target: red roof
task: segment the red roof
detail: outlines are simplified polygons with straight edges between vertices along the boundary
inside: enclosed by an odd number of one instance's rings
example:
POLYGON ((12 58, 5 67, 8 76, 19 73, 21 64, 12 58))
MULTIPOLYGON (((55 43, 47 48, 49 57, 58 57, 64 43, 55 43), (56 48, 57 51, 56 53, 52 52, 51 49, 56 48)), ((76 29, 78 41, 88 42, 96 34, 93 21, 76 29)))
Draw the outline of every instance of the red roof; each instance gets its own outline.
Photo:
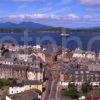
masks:
POLYGON ((95 97, 91 98, 92 97, 86 97, 86 99, 84 100, 99 100, 100 98, 99 97, 95 97))

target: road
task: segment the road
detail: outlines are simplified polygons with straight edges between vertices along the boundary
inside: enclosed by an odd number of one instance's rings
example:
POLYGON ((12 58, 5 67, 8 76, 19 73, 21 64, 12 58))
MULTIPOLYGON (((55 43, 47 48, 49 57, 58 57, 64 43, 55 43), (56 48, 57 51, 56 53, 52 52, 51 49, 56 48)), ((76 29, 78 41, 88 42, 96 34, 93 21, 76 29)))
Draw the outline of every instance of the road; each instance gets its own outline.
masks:
POLYGON ((41 100, 48 100, 51 89, 52 81, 52 75, 50 73, 49 78, 48 82, 47 80, 46 88, 45 92, 44 92, 41 100))
POLYGON ((53 80, 52 82, 51 89, 50 93, 49 98, 48 100, 56 100, 56 96, 57 88, 57 80, 53 80))
POLYGON ((58 73, 58 69, 54 68, 50 68, 49 66, 47 76, 50 76, 48 78, 50 79, 47 81, 46 90, 45 89, 44 95, 43 95, 41 100, 58 100, 56 99, 57 95, 57 85, 59 76, 58 73))

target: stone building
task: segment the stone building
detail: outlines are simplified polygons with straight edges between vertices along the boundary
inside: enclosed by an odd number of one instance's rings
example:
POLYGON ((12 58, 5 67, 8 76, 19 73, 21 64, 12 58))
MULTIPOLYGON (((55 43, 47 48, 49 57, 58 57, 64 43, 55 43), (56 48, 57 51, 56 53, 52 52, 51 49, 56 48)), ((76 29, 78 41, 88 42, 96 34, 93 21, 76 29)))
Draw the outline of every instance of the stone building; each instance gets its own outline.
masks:
POLYGON ((6 100, 38 100, 39 95, 34 89, 32 90, 28 90, 20 93, 14 94, 13 94, 6 96, 6 100))
POLYGON ((24 80, 24 82, 23 80, 21 84, 20 82, 21 85, 10 86, 8 90, 8 94, 10 95, 20 93, 28 90, 32 90, 32 89, 36 90, 40 92, 43 92, 43 83, 39 81, 35 81, 31 80, 32 81, 28 80, 24 80))
POLYGON ((63 86, 65 86, 69 84, 71 82, 76 84, 74 85, 82 85, 82 83, 88 80, 90 80, 92 85, 99 85, 100 83, 100 71, 90 71, 87 69, 80 69, 74 68, 68 67, 70 68, 63 69, 60 73, 60 84, 63 86))
POLYGON ((22 66, 24 67, 20 66, 20 67, 16 65, 7 65, 1 64, 0 67, 0 79, 6 79, 10 78, 21 79, 23 80, 26 79, 26 73, 27 67, 22 66))
POLYGON ((14 65, 9 65, 1 64, 0 67, 0 79, 6 79, 11 78, 23 80, 29 79, 27 80, 38 80, 41 81, 39 80, 43 81, 44 75, 44 68, 39 67, 41 66, 35 67, 37 66, 32 67, 28 66, 14 65))
POLYGON ((27 71, 27 79, 30 80, 36 80, 43 81, 43 80, 44 72, 43 74, 44 70, 45 69, 38 68, 34 68, 30 67, 27 71))

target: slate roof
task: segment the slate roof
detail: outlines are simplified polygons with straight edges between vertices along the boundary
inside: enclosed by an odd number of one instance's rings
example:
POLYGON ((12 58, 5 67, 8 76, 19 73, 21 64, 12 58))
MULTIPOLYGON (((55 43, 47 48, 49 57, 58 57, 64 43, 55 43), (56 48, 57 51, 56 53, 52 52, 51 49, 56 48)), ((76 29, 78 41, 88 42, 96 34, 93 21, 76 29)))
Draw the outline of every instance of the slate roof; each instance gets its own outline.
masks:
POLYGON ((100 78, 100 71, 90 71, 86 68, 82 68, 81 70, 81 68, 77 68, 70 66, 68 67, 67 67, 61 70, 61 74, 68 75, 68 74, 79 75, 86 75, 84 76, 89 75, 95 75, 95 74, 99 76, 100 78), (77 72, 77 73, 76 74, 76 72, 77 72))
POLYGON ((21 83, 24 85, 41 85, 43 83, 41 81, 35 80, 25 80, 21 83))
POLYGON ((9 97, 13 100, 38 100, 38 93, 33 90, 28 90, 30 91, 27 91, 20 93, 12 95, 7 96, 9 97))
POLYGON ((16 71, 27 71, 25 70, 29 71, 38 72, 42 72, 44 71, 40 68, 32 67, 25 66, 15 65, 10 65, 2 64, 1 63, 0 68, 8 69, 12 69, 16 71))

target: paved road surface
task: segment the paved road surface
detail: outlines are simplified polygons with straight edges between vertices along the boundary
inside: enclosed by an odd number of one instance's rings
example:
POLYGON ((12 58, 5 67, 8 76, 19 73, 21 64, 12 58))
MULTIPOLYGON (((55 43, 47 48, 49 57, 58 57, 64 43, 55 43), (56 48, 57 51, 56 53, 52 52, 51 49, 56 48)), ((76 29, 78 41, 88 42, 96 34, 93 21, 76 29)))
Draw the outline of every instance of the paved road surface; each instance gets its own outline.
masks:
POLYGON ((42 97, 42 100, 48 100, 51 89, 52 81, 52 76, 50 74, 49 79, 50 80, 48 80, 46 85, 46 89, 42 97))
POLYGON ((57 86, 57 81, 55 80, 52 81, 51 89, 50 93, 49 98, 48 100, 56 100, 56 96, 57 86))

